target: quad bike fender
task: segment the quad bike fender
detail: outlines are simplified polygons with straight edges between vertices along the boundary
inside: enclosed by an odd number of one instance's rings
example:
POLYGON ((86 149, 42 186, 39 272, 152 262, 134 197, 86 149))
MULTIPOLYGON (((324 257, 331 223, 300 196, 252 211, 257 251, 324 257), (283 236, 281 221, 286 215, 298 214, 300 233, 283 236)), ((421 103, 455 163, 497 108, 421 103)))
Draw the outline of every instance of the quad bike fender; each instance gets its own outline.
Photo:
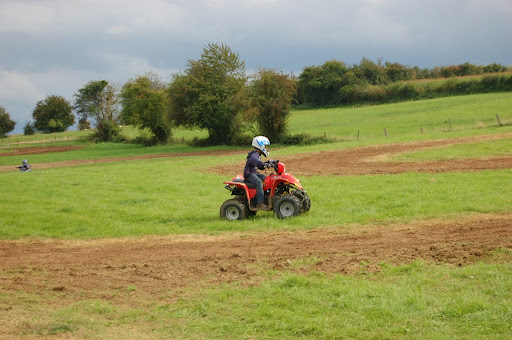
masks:
MULTIPOLYGON (((303 191, 303 188, 299 181, 295 176, 285 173, 286 174, 276 175, 272 180, 273 183, 271 189, 270 197, 274 197, 278 186, 281 182, 292 187, 299 190, 303 191)), ((269 202, 271 209, 273 204, 273 200, 270 200, 269 202)))
POLYGON ((303 188, 299 180, 294 176, 290 174, 284 173, 285 174, 278 175, 274 177, 273 178, 274 186, 277 186, 278 183, 283 182, 287 184, 291 185, 301 190, 303 190, 303 188))
POLYGON ((224 184, 226 184, 228 186, 235 186, 245 191, 246 197, 250 200, 254 197, 256 196, 256 189, 252 189, 248 188, 246 184, 241 182, 225 181, 224 184))

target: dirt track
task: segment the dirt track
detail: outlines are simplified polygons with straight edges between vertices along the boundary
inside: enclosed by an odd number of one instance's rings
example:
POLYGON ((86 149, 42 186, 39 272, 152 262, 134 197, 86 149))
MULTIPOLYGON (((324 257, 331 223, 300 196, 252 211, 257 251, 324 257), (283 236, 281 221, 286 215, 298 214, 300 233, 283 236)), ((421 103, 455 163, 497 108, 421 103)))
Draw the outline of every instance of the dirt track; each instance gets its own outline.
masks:
MULTIPOLYGON (((58 167, 78 166, 112 162, 128 161, 144 159, 169 158, 173 158, 197 156, 208 156, 238 154, 242 154, 242 152, 235 150, 220 150, 216 151, 208 151, 186 152, 155 154, 140 155, 121 157, 115 157, 96 159, 87 159, 39 163, 30 163, 33 170, 44 169, 58 167)), ((0 166, 0 172, 17 171, 16 166, 0 166)), ((38 152, 41 153, 46 153, 53 152, 51 148, 44 148, 44 152, 38 152)), ((7 154, 0 154, 0 158, 3 155, 7 156, 7 154)), ((68 150, 60 150, 64 152, 68 150)))
MULTIPOLYGON (((59 294, 59 303, 86 298, 99 298, 113 300, 125 298, 128 287, 138 287, 129 294, 155 297, 200 285, 213 285, 235 281, 252 284, 261 280, 263 271, 270 269, 302 271, 318 270, 327 273, 352 273, 364 270, 377 271, 379 262, 408 263, 417 259, 439 263, 462 265, 472 263, 501 247, 512 248, 512 214, 497 215, 474 215, 447 221, 429 221, 406 224, 362 227, 357 229, 334 228, 300 232, 233 234, 218 236, 179 236, 80 241, 47 240, 43 241, 0 241, 0 287, 7 292, 47 293, 52 291, 59 294), (298 267, 293 263, 305 259, 308 265, 298 267)), ((283 159, 294 173, 301 175, 345 175, 415 171, 439 172, 444 171, 467 171, 487 169, 512 168, 512 157, 501 157, 443 162, 409 163, 395 163, 383 162, 390 154, 448 145, 500 138, 511 138, 512 134, 367 147, 345 150, 304 154, 283 159)), ((70 161, 68 165, 73 165, 145 158, 194 156, 216 154, 211 152, 197 153, 150 155, 96 160, 70 161)), ((242 168, 238 165, 216 168, 217 173, 232 175, 242 168)), ((55 166, 63 166, 63 162, 34 165, 34 169, 55 166)), ((225 155, 226 151, 216 152, 225 155)))
POLYGON ((14 156, 19 155, 36 154, 49 153, 58 152, 62 152, 80 149, 84 148, 81 146, 52 146, 50 147, 34 147, 16 148, 0 153, 0 156, 14 156))
POLYGON ((250 235, 149 237, 133 239, 75 241, 0 241, 0 285, 4 291, 55 292, 66 293, 61 298, 71 297, 116 299, 114 292, 126 291, 126 287, 137 286, 137 294, 160 296, 167 292, 197 285, 209 285, 237 281, 247 284, 256 283, 262 271, 270 269, 304 271, 316 270, 328 273, 352 273, 364 270, 377 271, 379 262, 406 263, 419 259, 431 262, 465 265, 482 259, 491 252, 502 247, 512 248, 512 214, 500 215, 480 215, 461 218, 454 221, 431 221, 407 224, 367 227, 353 231, 335 228, 301 232, 259 233, 250 235), (318 259, 305 268, 292 266, 297 259, 318 259))
MULTIPOLYGON (((371 146, 340 150, 310 153, 284 157, 280 157, 281 161, 286 162, 288 169, 293 169, 294 174, 303 176, 320 175, 354 175, 377 174, 393 174, 407 172, 426 172, 430 173, 460 171, 478 171, 483 170, 512 168, 512 156, 442 161, 422 162, 418 163, 410 162, 385 162, 391 155, 419 150, 446 146, 507 138, 512 138, 512 133, 503 134, 428 141, 371 146)), ((87 165, 99 163, 136 160, 143 159, 225 155, 236 154, 245 155, 246 151, 234 150, 220 150, 218 151, 206 151, 148 155, 95 159, 76 160, 31 164, 33 170, 57 167, 87 165)), ((238 163, 218 167, 207 171, 229 176, 239 173, 243 167, 244 163, 243 159, 238 163)), ((17 171, 15 166, 0 166, 0 172, 11 171, 17 171)), ((43 150, 33 150, 33 153, 53 152, 51 148, 39 148, 43 150)), ((67 151, 58 149, 57 151, 67 151)), ((9 154, 4 153, 0 156, 9 154)))
MULTIPOLYGON (((512 156, 480 158, 443 161, 415 162, 387 162, 390 156, 402 153, 440 147, 506 138, 511 138, 512 134, 497 135, 428 141, 362 147, 342 150, 328 151, 290 156, 279 158, 282 162, 286 163, 287 169, 293 169, 293 174, 302 176, 323 175, 334 175, 341 176, 348 175, 393 174, 408 172, 419 172, 432 173, 462 171, 477 171, 493 169, 503 169, 512 168, 512 156)), ((243 168, 243 163, 236 164, 223 166, 213 169, 217 174, 236 174, 243 168)))

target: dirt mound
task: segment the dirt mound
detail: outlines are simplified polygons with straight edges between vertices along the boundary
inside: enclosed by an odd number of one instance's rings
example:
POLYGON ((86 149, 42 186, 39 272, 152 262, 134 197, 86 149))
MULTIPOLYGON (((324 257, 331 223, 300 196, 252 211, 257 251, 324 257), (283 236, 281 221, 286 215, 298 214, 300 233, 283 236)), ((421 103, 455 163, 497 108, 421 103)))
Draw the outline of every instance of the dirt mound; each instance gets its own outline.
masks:
MULTIPOLYGON (((497 135, 463 138, 417 142, 371 146, 340 150, 317 152, 283 157, 279 159, 286 164, 288 169, 293 169, 293 174, 302 176, 323 175, 339 175, 394 174, 408 172, 419 172, 432 173, 462 171, 478 171, 492 169, 501 169, 512 168, 512 156, 496 157, 442 161, 416 162, 385 162, 389 157, 396 154, 458 144, 463 144, 481 141, 486 141, 512 137, 512 133, 497 135)), ((244 163, 221 166, 213 169, 214 172, 225 175, 232 175, 240 172, 244 163)))
POLYGON ((76 241, 0 241, 0 285, 4 291, 24 291, 36 294, 53 290, 65 293, 61 298, 101 298, 115 300, 117 296, 126 294, 127 287, 134 286, 138 289, 130 294, 159 295, 178 289, 198 285, 209 285, 237 281, 249 284, 257 282, 262 272, 269 269, 304 271, 314 270, 329 273, 351 273, 362 270, 364 262, 364 270, 379 270, 378 263, 384 261, 390 263, 408 263, 417 259, 440 263, 464 265, 477 261, 498 248, 505 247, 512 248, 512 214, 499 215, 476 215, 460 218, 455 221, 430 221, 406 224, 374 226, 348 231, 342 228, 334 228, 300 232, 261 233, 249 235, 232 234, 220 236, 178 236, 104 240, 76 241), (316 259, 309 264, 301 267, 292 266, 295 260, 316 259), (114 294, 120 291, 124 294, 114 294))
POLYGON ((61 152, 79 149, 83 148, 83 146, 54 146, 52 147, 34 147, 16 148, 6 152, 0 152, 0 157, 3 156, 28 155, 26 154, 41 154, 46 153, 61 152))

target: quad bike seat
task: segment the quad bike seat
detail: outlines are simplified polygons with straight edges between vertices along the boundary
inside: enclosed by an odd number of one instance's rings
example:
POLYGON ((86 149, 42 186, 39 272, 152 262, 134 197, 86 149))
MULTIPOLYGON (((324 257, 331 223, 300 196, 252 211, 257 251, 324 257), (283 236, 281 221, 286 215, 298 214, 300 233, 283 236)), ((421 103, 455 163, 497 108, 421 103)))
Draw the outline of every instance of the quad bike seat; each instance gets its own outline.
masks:
POLYGON ((256 189, 256 186, 253 184, 242 179, 236 178, 238 179, 234 179, 232 182, 242 183, 246 184, 246 186, 250 189, 256 189))

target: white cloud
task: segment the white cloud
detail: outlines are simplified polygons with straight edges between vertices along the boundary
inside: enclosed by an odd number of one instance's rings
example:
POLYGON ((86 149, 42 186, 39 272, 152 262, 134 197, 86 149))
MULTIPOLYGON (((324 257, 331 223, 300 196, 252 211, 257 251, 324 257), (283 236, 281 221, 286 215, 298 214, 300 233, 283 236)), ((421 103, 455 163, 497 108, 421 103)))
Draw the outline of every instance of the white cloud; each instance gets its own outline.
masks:
POLYGON ((56 14, 53 9, 38 2, 17 2, 11 1, 2 4, 0 14, 0 33, 4 33, 19 32, 31 34, 39 34, 42 28, 46 27, 54 22, 56 14))
POLYGON ((36 83, 34 84, 32 74, 26 74, 16 71, 9 71, 0 67, 0 103, 10 101, 27 100, 25 99, 36 100, 42 96, 44 93, 37 89, 36 83))
POLYGON ((106 32, 107 34, 118 35, 127 35, 131 33, 132 33, 132 31, 129 27, 122 25, 116 25, 118 26, 113 26, 107 27, 106 32))

